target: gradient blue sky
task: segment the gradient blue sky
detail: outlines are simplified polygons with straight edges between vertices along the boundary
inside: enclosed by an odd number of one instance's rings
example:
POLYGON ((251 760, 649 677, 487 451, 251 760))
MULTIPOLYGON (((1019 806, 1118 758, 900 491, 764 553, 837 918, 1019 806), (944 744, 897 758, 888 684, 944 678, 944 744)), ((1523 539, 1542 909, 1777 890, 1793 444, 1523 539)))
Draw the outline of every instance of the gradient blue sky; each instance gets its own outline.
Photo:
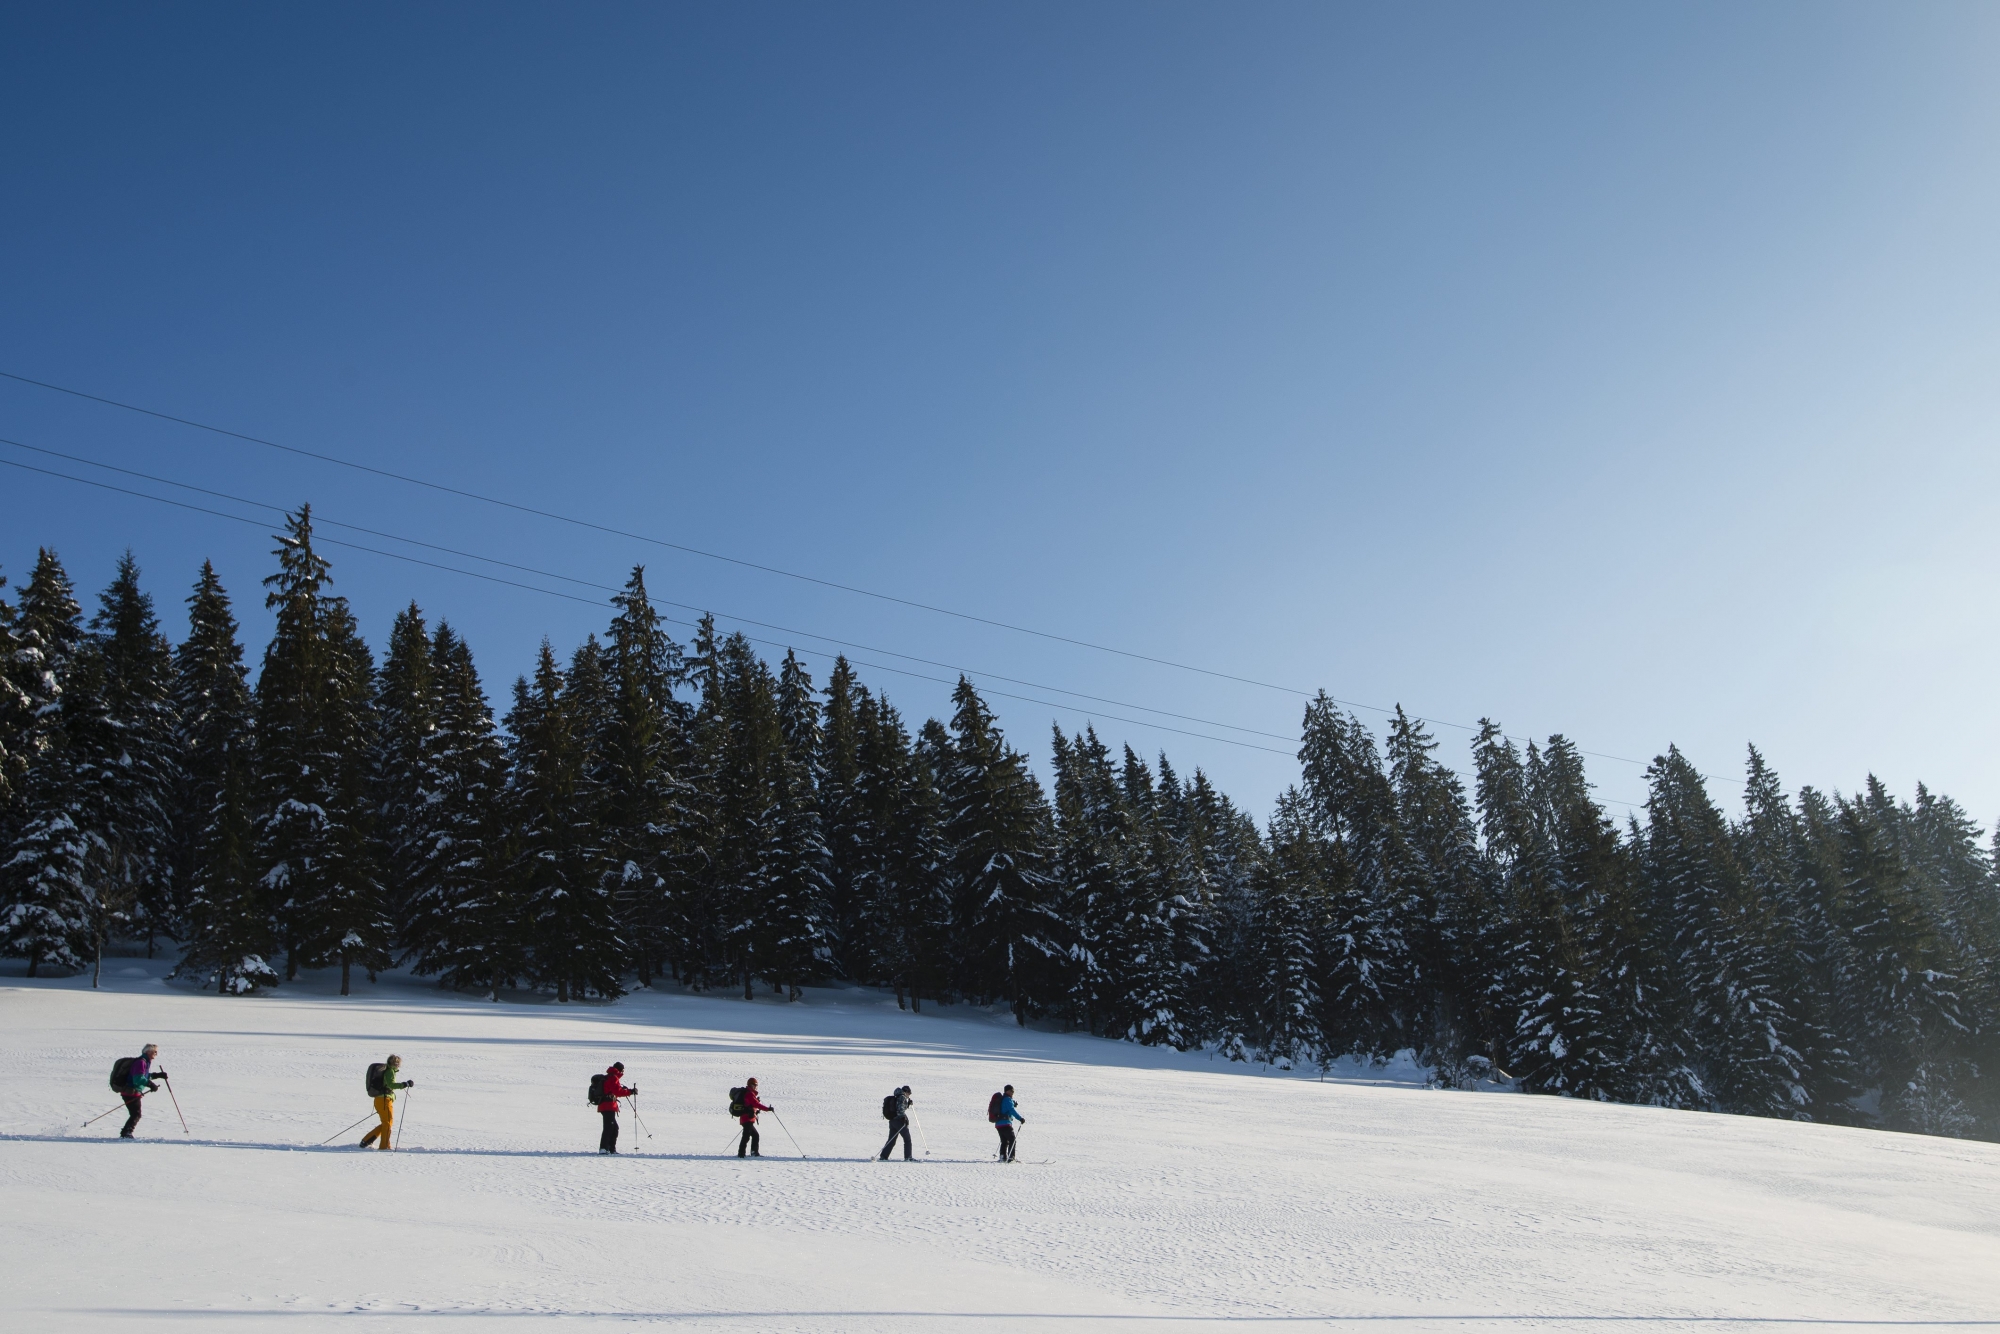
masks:
MULTIPOLYGON (((1519 735, 1566 731, 1588 750, 1642 761, 1678 742, 1733 806, 1749 740, 1795 785, 1932 784, 1987 820, 2000 813, 1995 694, 2000 281, 2000 9, 1977 5, 1101 5, 26 7, 0 10, 0 368, 738 556, 1156 655, 1460 723, 1490 714, 1519 735)), ((901 652, 1292 736, 1302 700, 910 610, 456 500, 0 380, 0 436, 614 585, 640 560, 659 596, 901 652)), ((264 531, 0 469, 0 566, 17 583, 48 543, 93 598, 129 544, 176 635, 197 563, 214 558, 260 651, 264 531)), ((337 549, 335 574, 374 644, 409 598, 465 632, 497 697, 546 635, 566 651, 607 611, 337 549)), ((1296 770, 1291 759, 1041 704, 996 698, 1004 725, 1040 758, 1052 719, 1199 767, 1259 813, 1296 770)), ((864 668, 915 720, 944 706, 945 685, 864 668)), ((1598 758, 1591 771, 1615 815, 1644 796, 1639 765, 1598 758)), ((1439 731, 1462 768, 1464 732, 1439 731)))

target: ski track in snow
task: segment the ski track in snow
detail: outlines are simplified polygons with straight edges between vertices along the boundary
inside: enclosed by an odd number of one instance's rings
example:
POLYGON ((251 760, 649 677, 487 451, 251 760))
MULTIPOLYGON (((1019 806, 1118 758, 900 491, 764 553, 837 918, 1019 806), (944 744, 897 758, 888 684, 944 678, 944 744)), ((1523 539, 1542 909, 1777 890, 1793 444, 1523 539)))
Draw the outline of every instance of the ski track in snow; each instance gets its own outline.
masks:
POLYGON ((84 979, 0 981, 0 1254, 0 1328, 63 1330, 155 1323, 227 1330, 554 1328, 584 1321, 723 1331, 1390 1329, 1715 1330, 2000 1329, 2000 1145, 1508 1095, 1436 1092, 1382 1076, 1320 1081, 1091 1038, 1026 1031, 979 1012, 906 1014, 873 991, 812 991, 806 1004, 646 993, 609 1005, 487 1004, 395 978, 342 1000, 317 977, 269 998, 214 998, 162 982, 163 966, 123 963, 96 994, 84 979), (111 1060, 156 1040, 193 1132, 184 1136, 165 1092, 149 1097, 138 1143, 115 1140, 123 1112, 79 1128, 117 1100, 105 1084, 111 1060), (316 1144, 369 1110, 361 1073, 393 1049, 416 1081, 399 1154, 356 1151, 365 1123, 322 1150, 316 1144), (625 1113, 619 1159, 600 1158, 584 1084, 614 1058, 626 1061, 651 1138, 625 1113), (738 1162, 725 1090, 753 1074, 812 1159, 800 1159, 776 1117, 763 1118, 763 1161, 738 1162), (879 1164, 881 1095, 907 1081, 932 1154, 879 1164), (1018 1164, 996 1164, 985 1099, 1012 1081, 1028 1118, 1018 1164))

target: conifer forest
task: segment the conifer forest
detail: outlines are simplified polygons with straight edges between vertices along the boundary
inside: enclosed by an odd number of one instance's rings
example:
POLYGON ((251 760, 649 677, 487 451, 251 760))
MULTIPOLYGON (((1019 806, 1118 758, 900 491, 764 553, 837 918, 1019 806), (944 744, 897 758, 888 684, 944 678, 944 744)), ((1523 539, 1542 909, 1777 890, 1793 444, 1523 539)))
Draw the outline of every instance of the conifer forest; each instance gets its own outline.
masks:
POLYGON ((1644 814, 1616 824, 1593 798, 1581 751, 1561 734, 1521 745, 1488 720, 1476 737, 1470 785, 1441 761, 1424 723, 1397 711, 1380 737, 1322 693, 1303 712, 1297 779, 1263 826, 1195 772, 1057 728, 1046 788, 963 677, 949 718, 911 722, 840 660, 817 682, 793 653, 774 665, 706 618, 685 645, 670 637, 635 568, 604 631, 563 656, 547 643, 496 719, 467 642, 411 605, 399 615, 378 660, 331 581, 305 509, 291 519, 264 592, 276 626, 252 679, 228 592, 204 565, 176 647, 128 555, 88 618, 57 557, 46 549, 19 590, 0 590, 0 945, 35 974, 92 970, 112 939, 176 954, 181 976, 228 997, 337 965, 342 990, 395 965, 496 1001, 526 989, 571 1002, 664 985, 752 997, 836 979, 893 990, 898 1002, 1006 1006, 1019 1020, 1299 1069, 1411 1051, 1441 1085, 1498 1080, 1561 1096, 2000 1139, 2000 903, 1995 846, 1949 796, 1787 788, 1752 748, 1736 817, 1677 749, 1652 761, 1644 814))

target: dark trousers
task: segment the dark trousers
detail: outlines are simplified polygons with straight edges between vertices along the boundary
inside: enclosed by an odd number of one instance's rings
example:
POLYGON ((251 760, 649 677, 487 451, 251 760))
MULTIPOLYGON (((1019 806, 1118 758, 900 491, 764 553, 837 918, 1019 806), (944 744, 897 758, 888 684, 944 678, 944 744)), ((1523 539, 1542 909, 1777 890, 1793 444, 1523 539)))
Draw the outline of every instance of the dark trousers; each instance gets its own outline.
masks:
POLYGON ((750 1156, 760 1156, 760 1134, 754 1123, 748 1123, 743 1125, 738 1148, 738 1157, 745 1157, 746 1147, 750 1156))
POLYGON ((1000 1160, 1008 1162, 1014 1161, 1016 1145, 1015 1127, 1008 1123, 998 1123, 996 1127, 1000 1140, 1000 1160))
POLYGON ((904 1158, 909 1161, 912 1157, 911 1138, 909 1122, 906 1117, 897 1117, 891 1121, 888 1138, 880 1154, 881 1160, 887 1160, 899 1136, 902 1141, 904 1158))
POLYGON ((600 1152, 615 1152, 619 1135, 619 1126, 616 1110, 599 1110, 603 1121, 603 1126, 600 1142, 600 1152))
POLYGON ((142 1095, 135 1093, 126 1093, 121 1096, 129 1115, 120 1133, 121 1137, 131 1137, 142 1116, 142 1095))

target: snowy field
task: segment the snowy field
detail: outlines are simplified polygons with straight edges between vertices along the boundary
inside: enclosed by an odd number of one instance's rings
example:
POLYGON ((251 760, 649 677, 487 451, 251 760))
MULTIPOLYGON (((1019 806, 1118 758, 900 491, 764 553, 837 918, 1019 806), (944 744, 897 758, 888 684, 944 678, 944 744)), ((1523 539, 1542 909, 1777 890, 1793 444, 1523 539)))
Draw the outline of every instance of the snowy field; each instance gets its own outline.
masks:
POLYGON ((0 978, 0 1329, 113 1329, 148 1323, 230 1331, 556 1329, 588 1322, 720 1331, 905 1332, 1282 1328, 1659 1330, 2000 1327, 2000 1146, 1510 1095, 1434 1092, 1390 1079, 1316 1082, 1075 1036, 1026 1033, 981 1013, 907 1014, 871 991, 813 991, 805 1004, 645 994, 609 1006, 479 1003, 395 979, 341 1000, 316 978, 277 997, 229 1001, 164 984, 159 964, 107 962, 107 986, 0 978), (312 1147, 368 1110, 362 1070, 394 1049, 416 1082, 402 1153, 312 1147), (184 1135, 164 1092, 149 1099, 138 1142, 115 1139, 122 1114, 79 1127, 116 1101, 105 1084, 111 1060, 156 1040, 193 1133, 184 1135), (625 1157, 596 1156, 597 1118, 582 1097, 590 1073, 622 1057, 652 1137, 625 1121, 625 1157), (763 1161, 736 1160, 726 1090, 754 1073, 811 1160, 766 1116, 763 1161), (879 1164, 882 1094, 910 1082, 931 1154, 879 1164), (995 1164, 986 1098, 1012 1081, 1029 1120, 1018 1165, 995 1164))

